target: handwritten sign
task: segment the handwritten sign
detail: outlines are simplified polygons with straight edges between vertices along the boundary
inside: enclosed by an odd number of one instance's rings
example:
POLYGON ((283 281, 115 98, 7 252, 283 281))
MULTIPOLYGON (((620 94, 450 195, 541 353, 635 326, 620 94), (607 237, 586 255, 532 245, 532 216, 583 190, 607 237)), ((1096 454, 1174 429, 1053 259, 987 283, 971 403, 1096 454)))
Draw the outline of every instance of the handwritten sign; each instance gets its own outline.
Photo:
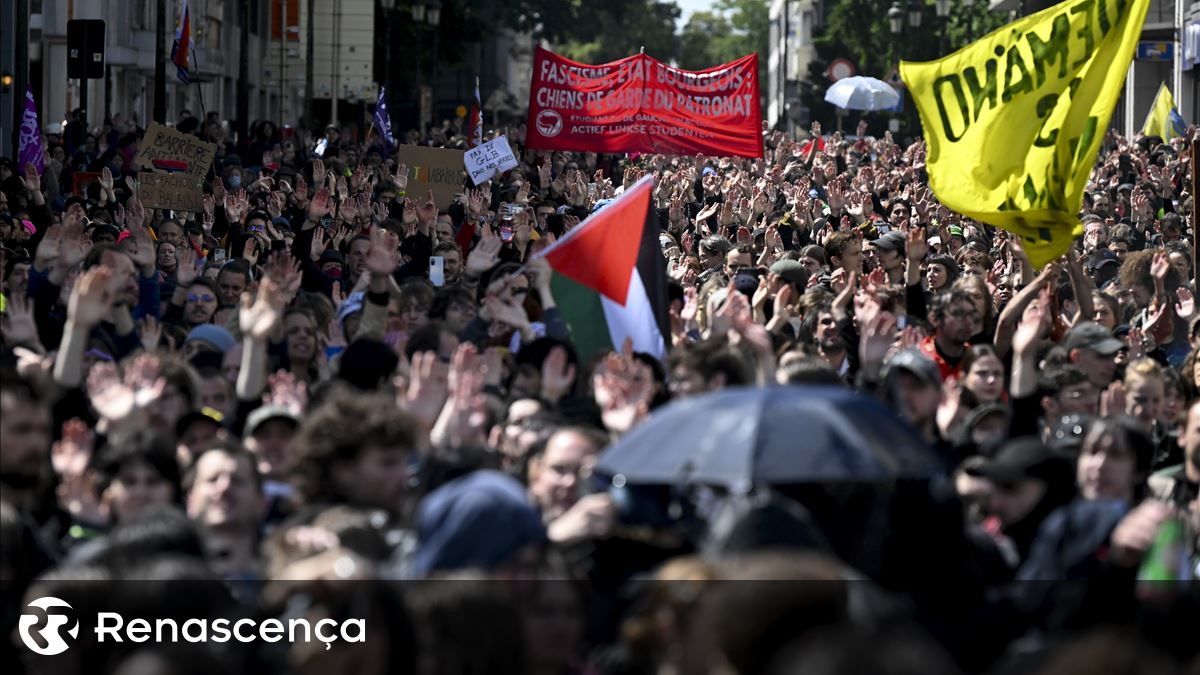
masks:
POLYGON ((202 210, 203 189, 202 178, 186 173, 168 173, 142 172, 139 176, 139 199, 148 208, 156 208, 198 212, 202 210))
POLYGON ((202 178, 207 175, 213 163, 216 150, 215 144, 203 141, 196 137, 156 123, 151 123, 140 145, 136 161, 143 170, 181 171, 202 178))
POLYGON ((496 175, 517 167, 518 163, 505 137, 501 136, 467 151, 464 158, 465 167, 474 184, 478 185, 496 175))
POLYGON ((463 192, 464 151, 447 149, 403 145, 398 148, 396 161, 406 165, 409 171, 408 196, 415 201, 424 201, 427 190, 433 190, 435 200, 439 208, 447 208, 454 200, 456 195, 463 192))

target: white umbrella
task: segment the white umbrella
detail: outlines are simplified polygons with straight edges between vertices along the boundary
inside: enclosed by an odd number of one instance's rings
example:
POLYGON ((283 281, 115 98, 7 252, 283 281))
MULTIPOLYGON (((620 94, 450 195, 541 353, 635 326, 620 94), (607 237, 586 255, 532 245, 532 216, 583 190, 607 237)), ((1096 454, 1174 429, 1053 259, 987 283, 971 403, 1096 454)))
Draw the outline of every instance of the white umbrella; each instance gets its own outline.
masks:
POLYGON ((840 79, 828 89, 824 100, 844 109, 873 111, 887 109, 895 106, 899 101, 899 94, 887 83, 871 77, 855 76, 840 79))

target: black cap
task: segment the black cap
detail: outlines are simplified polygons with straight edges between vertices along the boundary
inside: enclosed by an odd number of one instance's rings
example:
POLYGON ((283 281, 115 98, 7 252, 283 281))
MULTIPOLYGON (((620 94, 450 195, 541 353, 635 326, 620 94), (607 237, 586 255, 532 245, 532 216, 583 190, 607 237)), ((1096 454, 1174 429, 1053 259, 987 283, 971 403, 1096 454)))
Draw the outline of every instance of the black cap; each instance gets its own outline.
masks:
POLYGON ((1029 436, 1012 440, 1002 446, 995 456, 978 466, 967 467, 966 471, 969 475, 986 478, 996 483, 1010 485, 1024 479, 1052 480, 1061 476, 1065 460, 1036 437, 1029 436))
POLYGON ((929 386, 938 387, 942 385, 941 373, 936 363, 930 358, 916 348, 910 348, 899 352, 889 360, 885 366, 883 374, 885 380, 889 380, 893 377, 893 373, 897 373, 902 370, 910 373, 927 383, 929 386))
POLYGON ((1078 349, 1088 349, 1106 356, 1114 355, 1124 347, 1124 343, 1114 337, 1112 332, 1100 324, 1090 321, 1086 321, 1076 324, 1067 334, 1063 343, 1067 350, 1078 349))
POLYGON ((1094 271, 1099 269, 1106 264, 1113 264, 1120 265, 1120 261, 1115 253, 1107 249, 1101 249, 1096 251, 1089 257, 1088 264, 1088 269, 1094 271))
POLYGON ((904 251, 906 244, 906 238, 904 233, 897 231, 890 231, 875 239, 868 242, 872 247, 882 250, 895 251, 904 251))

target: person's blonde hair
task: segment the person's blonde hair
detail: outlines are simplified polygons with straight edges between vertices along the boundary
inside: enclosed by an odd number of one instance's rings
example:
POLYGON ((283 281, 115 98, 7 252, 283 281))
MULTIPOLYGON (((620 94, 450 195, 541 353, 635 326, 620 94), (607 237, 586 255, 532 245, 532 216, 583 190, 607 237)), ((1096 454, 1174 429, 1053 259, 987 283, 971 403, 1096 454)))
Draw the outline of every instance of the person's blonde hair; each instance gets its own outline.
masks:
POLYGON ((1145 380, 1153 378, 1157 378, 1165 382, 1165 376, 1162 368, 1155 360, 1148 358, 1142 358, 1127 365, 1125 373, 1124 384, 1129 385, 1132 380, 1145 380))

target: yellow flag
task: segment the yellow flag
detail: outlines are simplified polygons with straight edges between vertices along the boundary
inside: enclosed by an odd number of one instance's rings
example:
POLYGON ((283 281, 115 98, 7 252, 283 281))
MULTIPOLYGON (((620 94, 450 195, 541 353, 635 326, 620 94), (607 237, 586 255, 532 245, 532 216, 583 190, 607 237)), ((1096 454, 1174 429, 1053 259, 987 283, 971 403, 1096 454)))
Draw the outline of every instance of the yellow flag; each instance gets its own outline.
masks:
POLYGON ((1145 136, 1158 136, 1168 143, 1171 139, 1183 136, 1185 129, 1185 124, 1175 105, 1171 92, 1165 82, 1161 84, 1160 89, 1147 116, 1142 132, 1145 136))
POLYGON ((1018 20, 941 59, 924 63, 901 62, 901 75, 919 109, 927 145, 926 163, 931 189, 943 204, 959 213, 1021 235, 1033 264, 1038 267, 1064 254, 1083 229, 1078 219, 1083 194, 1121 89, 1144 22, 1149 0, 1070 0, 1018 20))

